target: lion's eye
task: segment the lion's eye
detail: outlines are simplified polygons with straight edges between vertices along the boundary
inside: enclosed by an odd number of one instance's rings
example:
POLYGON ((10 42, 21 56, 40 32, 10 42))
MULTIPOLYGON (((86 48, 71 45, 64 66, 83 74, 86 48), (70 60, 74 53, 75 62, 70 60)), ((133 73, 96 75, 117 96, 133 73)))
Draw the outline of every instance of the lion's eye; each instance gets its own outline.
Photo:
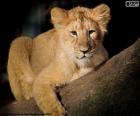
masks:
POLYGON ((96 31, 94 30, 89 30, 88 34, 89 32, 89 36, 90 35, 94 33, 96 31))
POLYGON ((77 36, 77 32, 75 31, 70 31, 71 35, 77 36))

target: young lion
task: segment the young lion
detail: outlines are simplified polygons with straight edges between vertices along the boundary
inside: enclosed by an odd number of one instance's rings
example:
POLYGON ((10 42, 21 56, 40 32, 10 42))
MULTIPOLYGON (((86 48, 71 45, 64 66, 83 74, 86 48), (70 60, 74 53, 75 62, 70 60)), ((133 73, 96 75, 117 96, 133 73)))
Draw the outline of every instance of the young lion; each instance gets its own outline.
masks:
POLYGON ((51 11, 51 19, 54 26, 54 29, 39 35, 35 39, 31 39, 27 37, 20 37, 14 40, 11 45, 9 56, 8 65, 8 69, 9 79, 12 91, 14 95, 17 100, 21 100, 28 99, 32 97, 36 100, 37 104, 41 110, 45 113, 51 113, 51 116, 64 116, 65 111, 61 104, 58 100, 55 91, 56 87, 65 84, 69 83, 93 70, 102 63, 108 59, 108 54, 102 44, 104 35, 107 30, 107 25, 110 19, 110 10, 108 6, 104 4, 102 4, 92 9, 81 7, 77 7, 70 10, 66 10, 59 8, 53 8, 51 11))

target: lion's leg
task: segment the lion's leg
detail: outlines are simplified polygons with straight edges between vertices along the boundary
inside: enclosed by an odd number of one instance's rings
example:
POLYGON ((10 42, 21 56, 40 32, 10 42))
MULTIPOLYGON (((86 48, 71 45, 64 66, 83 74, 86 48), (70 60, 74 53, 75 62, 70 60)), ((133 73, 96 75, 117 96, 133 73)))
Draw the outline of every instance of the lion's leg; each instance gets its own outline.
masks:
POLYGON ((23 94, 21 86, 20 81, 15 72, 14 67, 9 65, 8 69, 9 67, 8 75, 9 73, 9 80, 12 92, 13 93, 16 100, 21 101, 25 99, 23 94))
POLYGON ((33 91, 34 94, 33 94, 36 101, 38 105, 43 112, 45 115, 46 113, 46 116, 50 115, 51 116, 64 116, 64 109, 60 102, 59 102, 55 93, 55 91, 52 83, 49 79, 45 78, 40 78, 36 80, 34 84, 33 91))
POLYGON ((29 99, 31 96, 32 91, 31 82, 33 79, 33 73, 30 64, 29 58, 32 46, 32 39, 27 37, 19 37, 12 42, 9 53, 8 64, 7 68, 8 70, 9 81, 10 83, 11 89, 14 95, 17 100, 23 100, 24 98, 29 99))

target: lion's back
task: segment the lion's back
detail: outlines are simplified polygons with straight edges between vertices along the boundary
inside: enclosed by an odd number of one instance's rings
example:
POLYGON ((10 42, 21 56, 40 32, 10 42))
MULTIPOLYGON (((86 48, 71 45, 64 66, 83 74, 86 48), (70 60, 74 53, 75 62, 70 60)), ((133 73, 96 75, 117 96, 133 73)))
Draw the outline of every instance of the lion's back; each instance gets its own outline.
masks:
POLYGON ((43 68, 47 67, 54 57, 55 53, 55 47, 57 43, 54 36, 56 33, 54 29, 53 29, 51 30, 50 30, 41 34, 35 38, 34 38, 33 42, 33 46, 31 56, 31 65, 33 70, 36 74, 40 72, 43 68))

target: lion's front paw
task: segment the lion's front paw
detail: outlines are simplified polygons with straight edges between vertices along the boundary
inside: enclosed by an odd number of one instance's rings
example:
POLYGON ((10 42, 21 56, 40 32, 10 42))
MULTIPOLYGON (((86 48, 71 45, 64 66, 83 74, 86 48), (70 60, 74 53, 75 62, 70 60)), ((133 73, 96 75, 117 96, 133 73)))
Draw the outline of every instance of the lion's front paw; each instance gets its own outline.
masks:
POLYGON ((56 108, 52 114, 52 116, 64 116, 65 114, 65 109, 61 106, 60 106, 56 108))
POLYGON ((55 105, 53 108, 50 116, 65 116, 65 112, 66 114, 64 107, 61 105, 55 105))

